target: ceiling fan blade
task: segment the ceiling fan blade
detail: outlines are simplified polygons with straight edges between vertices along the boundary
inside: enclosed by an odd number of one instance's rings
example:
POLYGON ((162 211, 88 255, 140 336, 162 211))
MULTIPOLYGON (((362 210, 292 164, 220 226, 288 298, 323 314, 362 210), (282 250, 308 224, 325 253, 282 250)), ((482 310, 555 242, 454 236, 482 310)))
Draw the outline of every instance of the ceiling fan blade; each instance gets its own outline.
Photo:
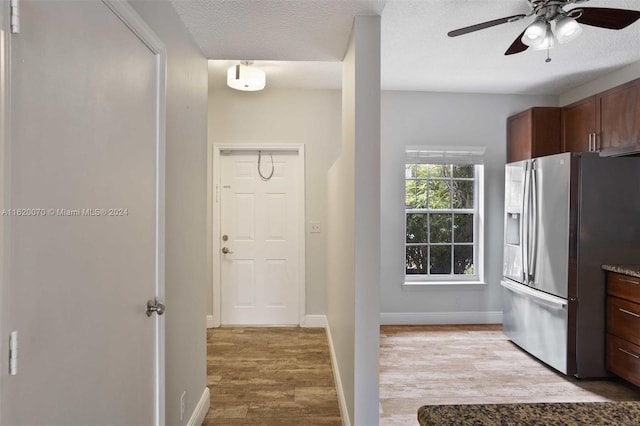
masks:
POLYGON ((640 17, 640 11, 623 9, 604 8, 592 7, 583 7, 574 9, 568 12, 570 16, 575 15, 571 13, 578 10, 582 14, 576 18, 575 18, 577 22, 588 25, 609 29, 620 30, 636 22, 640 17))
POLYGON ((502 24, 519 20, 527 16, 528 15, 521 14, 520 15, 516 15, 497 19, 481 23, 458 29, 449 32, 448 35, 450 37, 454 37, 462 35, 491 27, 502 24))
POLYGON ((511 55, 523 52, 528 49, 529 46, 528 46, 521 41, 522 38, 526 29, 514 40, 514 41, 510 47, 509 47, 505 53, 505 55, 511 55))

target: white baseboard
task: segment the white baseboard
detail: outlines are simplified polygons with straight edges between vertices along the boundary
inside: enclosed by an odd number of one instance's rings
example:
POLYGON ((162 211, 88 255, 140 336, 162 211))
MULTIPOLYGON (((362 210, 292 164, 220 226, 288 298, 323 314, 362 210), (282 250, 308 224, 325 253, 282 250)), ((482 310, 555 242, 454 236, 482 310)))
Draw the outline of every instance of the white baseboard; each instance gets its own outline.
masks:
POLYGON ((301 327, 316 328, 326 328, 327 324, 327 320, 325 315, 305 315, 300 325, 301 327))
POLYGON ((207 315, 206 318, 206 327, 209 328, 215 328, 214 321, 213 315, 207 315))
MULTIPOLYGON (((305 315, 300 324, 301 327, 314 328, 326 328, 327 319, 325 315, 305 315)), ((206 328, 216 328, 213 315, 206 315, 206 328)))
POLYGON ((418 325, 441 324, 502 324, 502 311, 483 311, 481 312, 424 312, 380 313, 380 321, 381 325, 418 325))
POLYGON ((210 403, 210 392, 208 387, 205 387, 202 395, 198 403, 187 424, 187 426, 201 426, 206 416, 209 409, 210 403))
POLYGON ((339 406, 343 426, 351 426, 346 400, 340 374, 330 328, 327 322, 325 328, 327 336, 331 358, 333 372, 339 406))

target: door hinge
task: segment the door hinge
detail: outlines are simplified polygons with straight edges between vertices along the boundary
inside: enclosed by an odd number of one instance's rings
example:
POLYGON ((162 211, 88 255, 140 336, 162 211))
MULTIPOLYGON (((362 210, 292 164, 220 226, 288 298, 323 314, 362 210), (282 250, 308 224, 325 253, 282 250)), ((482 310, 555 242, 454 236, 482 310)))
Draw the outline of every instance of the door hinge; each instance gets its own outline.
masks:
POLYGON ((10 8, 11 14, 10 19, 11 33, 17 34, 20 33, 20 28, 19 5, 19 0, 10 0, 10 8))
POLYGON ((17 375, 18 369, 18 331, 14 331, 10 333, 9 354, 9 374, 13 376, 17 375))

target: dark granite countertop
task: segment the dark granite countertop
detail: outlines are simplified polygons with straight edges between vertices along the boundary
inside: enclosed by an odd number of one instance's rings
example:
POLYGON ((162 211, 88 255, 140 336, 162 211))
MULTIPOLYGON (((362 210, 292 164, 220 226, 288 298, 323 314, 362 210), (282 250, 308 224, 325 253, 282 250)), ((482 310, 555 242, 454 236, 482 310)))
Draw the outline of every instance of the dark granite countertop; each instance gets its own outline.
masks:
POLYGON ((603 270, 618 273, 636 277, 640 278, 640 265, 618 265, 606 264, 601 266, 603 270))
POLYGON ((498 425, 511 426, 540 426, 557 425, 570 426, 601 425, 624 426, 637 426, 640 421, 640 402, 632 401, 622 402, 563 403, 488 404, 468 405, 450 405, 422 406, 418 411, 418 421, 421 426, 494 426, 498 425))

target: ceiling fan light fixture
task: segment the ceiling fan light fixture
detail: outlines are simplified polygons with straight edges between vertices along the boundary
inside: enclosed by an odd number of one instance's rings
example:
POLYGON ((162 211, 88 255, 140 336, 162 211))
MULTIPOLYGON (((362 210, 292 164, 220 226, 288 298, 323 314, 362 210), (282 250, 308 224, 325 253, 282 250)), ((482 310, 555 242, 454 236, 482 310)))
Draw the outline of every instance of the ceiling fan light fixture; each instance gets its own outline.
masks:
POLYGON ((547 23, 546 33, 545 35, 538 44, 531 46, 535 50, 545 50, 553 48, 555 44, 555 38, 553 33, 551 29, 551 24, 547 23))
POLYGON ((538 19, 528 26, 525 31, 521 39, 524 44, 531 47, 535 47, 543 42, 547 34, 547 23, 542 20, 538 19))
POLYGON ((266 72, 252 65, 252 62, 248 61, 243 61, 241 63, 231 67, 227 71, 227 85, 231 88, 242 91, 258 91, 264 89, 266 82, 266 72))
POLYGON ((555 34, 557 39, 559 43, 563 44, 571 41, 578 37, 582 33, 582 29, 576 20, 572 18, 567 16, 563 16, 556 21, 555 30, 555 34))

